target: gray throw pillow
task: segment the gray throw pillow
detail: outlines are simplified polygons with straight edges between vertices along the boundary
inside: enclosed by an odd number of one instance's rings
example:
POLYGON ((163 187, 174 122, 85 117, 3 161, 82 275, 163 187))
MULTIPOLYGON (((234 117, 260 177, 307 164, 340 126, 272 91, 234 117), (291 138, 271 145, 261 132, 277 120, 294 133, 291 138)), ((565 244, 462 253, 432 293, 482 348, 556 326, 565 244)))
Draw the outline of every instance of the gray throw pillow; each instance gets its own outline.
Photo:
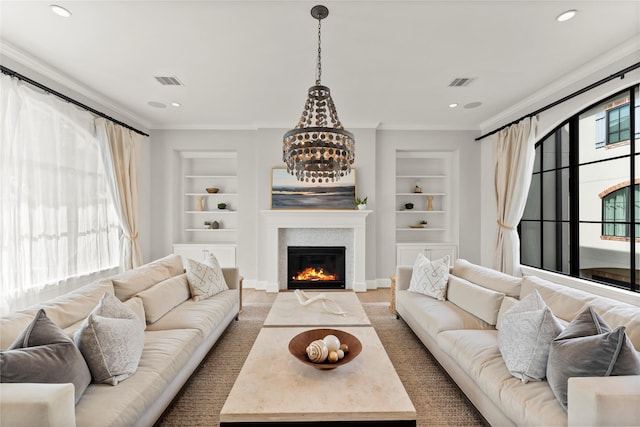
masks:
POLYGON ((550 344, 563 329, 560 323, 543 301, 536 289, 510 308, 502 315, 500 328, 498 332, 498 346, 507 367, 511 374, 525 383, 529 381, 542 381, 546 375, 550 344))
POLYGON ((138 366, 144 344, 144 328, 135 312, 113 295, 106 292, 95 309, 91 313, 76 332, 74 339, 76 343, 86 360, 92 375, 94 382, 115 385, 134 374, 138 366))
POLYGON ((640 374, 640 357, 626 335, 624 325, 612 330, 595 311, 593 307, 589 306, 574 318, 565 329, 551 344, 547 369, 547 379, 554 394, 564 409, 567 410, 567 397, 568 379, 572 377, 591 377, 640 374))
POLYGON ((77 403, 91 381, 91 374, 83 356, 75 345, 57 325, 47 317, 45 311, 40 309, 34 319, 7 350, 0 351, 0 382, 7 383, 73 383, 75 390, 75 402, 77 403))

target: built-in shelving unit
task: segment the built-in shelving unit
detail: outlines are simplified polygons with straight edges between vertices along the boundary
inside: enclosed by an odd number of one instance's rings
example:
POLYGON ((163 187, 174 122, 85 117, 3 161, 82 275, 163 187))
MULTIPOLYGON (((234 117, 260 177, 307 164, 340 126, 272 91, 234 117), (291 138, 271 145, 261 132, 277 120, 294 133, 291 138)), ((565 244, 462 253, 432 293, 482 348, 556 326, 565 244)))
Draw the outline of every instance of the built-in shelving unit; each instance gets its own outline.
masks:
POLYGON ((174 243, 174 252, 196 259, 202 259, 206 251, 214 252, 223 266, 235 266, 235 253, 237 242, 238 220, 238 172, 236 151, 180 151, 179 155, 182 180, 180 189, 181 209, 181 226, 179 236, 174 243), (203 223, 215 221, 218 223, 218 228, 211 228, 203 223), (218 188, 218 193, 208 193, 206 188, 218 188), (218 208, 220 203, 226 204, 225 208, 218 208))
POLYGON ((420 252, 431 255, 435 247, 438 255, 443 254, 442 249, 457 256, 457 242, 454 242, 452 227, 453 206, 451 201, 452 179, 457 172, 453 152, 405 150, 397 150, 396 157, 395 228, 398 264, 405 264, 420 252), (413 204, 412 208, 406 204, 413 204), (426 220, 426 224, 420 223, 426 220))

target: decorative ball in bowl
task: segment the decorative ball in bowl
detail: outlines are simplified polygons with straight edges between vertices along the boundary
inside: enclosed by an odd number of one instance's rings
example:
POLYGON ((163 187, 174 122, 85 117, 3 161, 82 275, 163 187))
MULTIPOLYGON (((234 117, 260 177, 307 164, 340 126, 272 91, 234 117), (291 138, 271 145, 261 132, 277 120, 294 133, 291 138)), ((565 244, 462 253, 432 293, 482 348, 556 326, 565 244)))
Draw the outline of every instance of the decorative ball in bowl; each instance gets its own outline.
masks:
POLYGON ((206 188, 206 191, 211 194, 218 193, 219 189, 220 188, 206 188))
POLYGON ((317 369, 326 370, 333 369, 348 363, 357 357, 362 350, 362 345, 358 338, 347 332, 335 329, 313 329, 301 333, 292 338, 288 346, 291 354, 297 359, 303 363, 317 369), (336 345, 342 346, 343 357, 334 362, 329 361, 331 356, 330 351, 327 351, 327 358, 319 357, 317 362, 311 361, 307 348, 317 341, 323 341, 326 337, 329 348, 336 345), (329 338, 331 336, 338 339, 339 343, 328 342, 336 340, 329 338))

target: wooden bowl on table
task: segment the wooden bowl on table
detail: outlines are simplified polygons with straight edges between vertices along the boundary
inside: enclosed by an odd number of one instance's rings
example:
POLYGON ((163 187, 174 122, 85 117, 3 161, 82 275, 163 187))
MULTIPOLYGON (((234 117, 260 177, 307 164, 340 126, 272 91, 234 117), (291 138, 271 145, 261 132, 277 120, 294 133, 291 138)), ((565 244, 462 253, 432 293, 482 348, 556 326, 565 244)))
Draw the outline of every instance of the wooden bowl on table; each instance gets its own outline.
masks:
POLYGON ((292 338, 288 346, 291 354, 297 359, 303 363, 317 369, 326 370, 333 369, 348 363, 357 357, 362 350, 362 344, 355 336, 344 331, 333 329, 313 329, 301 333, 292 338), (341 344, 346 344, 349 350, 345 354, 343 358, 334 363, 328 362, 315 363, 310 361, 307 355, 306 350, 310 343, 316 340, 321 340, 328 335, 334 335, 339 339, 341 344))

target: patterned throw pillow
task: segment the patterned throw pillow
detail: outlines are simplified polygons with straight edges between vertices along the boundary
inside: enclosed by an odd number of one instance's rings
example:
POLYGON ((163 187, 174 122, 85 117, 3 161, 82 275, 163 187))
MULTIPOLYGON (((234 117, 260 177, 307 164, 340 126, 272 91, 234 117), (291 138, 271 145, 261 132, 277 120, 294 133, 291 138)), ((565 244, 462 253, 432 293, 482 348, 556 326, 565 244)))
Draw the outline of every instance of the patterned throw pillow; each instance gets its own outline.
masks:
POLYGON ((542 381, 546 375, 548 357, 551 342, 563 331, 560 323, 543 301, 537 290, 534 291, 515 304, 502 315, 498 332, 498 346, 509 372, 524 383, 531 381, 542 381))
POLYGON ((449 275, 449 257, 448 255, 440 259, 432 261, 428 260, 423 254, 419 254, 414 265, 410 285, 408 290, 414 292, 426 295, 439 300, 445 300, 445 296, 446 292, 449 275))
POLYGON ((94 382, 115 385, 134 374, 138 366, 144 346, 144 326, 137 314, 114 295, 106 292, 96 307, 83 323, 74 336, 75 342, 85 358, 91 372, 94 382))
POLYGON ((191 259, 187 260, 186 272, 192 298, 196 301, 199 301, 210 297, 228 289, 222 270, 215 256, 211 256, 208 261, 213 265, 208 265, 200 263, 191 259))

